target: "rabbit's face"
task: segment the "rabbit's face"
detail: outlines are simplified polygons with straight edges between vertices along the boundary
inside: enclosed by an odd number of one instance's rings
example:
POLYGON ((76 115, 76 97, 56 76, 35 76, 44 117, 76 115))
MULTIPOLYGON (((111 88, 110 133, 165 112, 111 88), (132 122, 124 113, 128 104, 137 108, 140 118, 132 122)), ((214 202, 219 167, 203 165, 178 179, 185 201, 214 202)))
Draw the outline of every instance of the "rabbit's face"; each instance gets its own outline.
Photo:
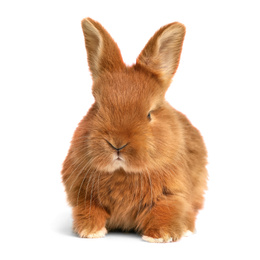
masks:
POLYGON ((84 154, 83 158, 87 157, 88 164, 99 170, 113 172, 121 168, 128 172, 141 172, 153 169, 161 169, 165 166, 170 165, 178 148, 181 132, 177 125, 174 111, 164 99, 165 93, 178 66, 186 27, 179 23, 172 23, 161 28, 148 42, 138 57, 135 65, 128 67, 124 64, 119 48, 107 31, 98 23, 88 18, 82 21, 82 25, 88 57, 88 61, 93 80, 93 94, 95 98, 95 103, 85 119, 81 123, 75 134, 81 144, 82 135, 88 140, 84 141, 85 147, 79 147, 78 151, 84 154))
POLYGON ((163 134, 167 129, 159 119, 164 110, 164 94, 156 79, 144 73, 137 72, 133 69, 129 69, 126 73, 111 74, 103 76, 93 85, 93 91, 96 101, 96 106, 95 119, 93 123, 94 130, 90 135, 92 156, 98 161, 98 167, 106 171, 112 172, 120 168, 128 172, 139 172, 145 169, 149 164, 149 162, 156 160, 160 138, 156 137, 159 130, 163 134))

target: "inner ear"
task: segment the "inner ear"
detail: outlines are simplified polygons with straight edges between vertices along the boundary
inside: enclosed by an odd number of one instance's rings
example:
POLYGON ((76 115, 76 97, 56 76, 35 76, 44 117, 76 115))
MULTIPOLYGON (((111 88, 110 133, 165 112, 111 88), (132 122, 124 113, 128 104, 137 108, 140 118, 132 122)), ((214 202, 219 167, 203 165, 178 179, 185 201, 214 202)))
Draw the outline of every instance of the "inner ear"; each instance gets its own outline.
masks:
POLYGON ((85 19, 83 20, 82 21, 82 26, 85 42, 85 46, 87 50, 89 67, 92 73, 93 78, 95 78, 98 76, 99 66, 99 59, 102 48, 102 38, 99 32, 89 19, 85 19))
POLYGON ((163 27, 158 31, 154 35, 149 41, 137 59, 137 63, 145 67, 149 70, 158 75, 159 79, 168 84, 169 84, 178 67, 179 62, 184 38, 185 34, 185 28, 182 24, 178 23, 173 23, 163 27))
POLYGON ((125 68, 125 65, 122 58, 119 48, 110 35, 103 27, 102 25, 95 21, 89 18, 82 19, 82 26, 88 58, 89 67, 92 74, 93 80, 96 80, 102 74, 106 72, 111 72, 120 71, 125 68))

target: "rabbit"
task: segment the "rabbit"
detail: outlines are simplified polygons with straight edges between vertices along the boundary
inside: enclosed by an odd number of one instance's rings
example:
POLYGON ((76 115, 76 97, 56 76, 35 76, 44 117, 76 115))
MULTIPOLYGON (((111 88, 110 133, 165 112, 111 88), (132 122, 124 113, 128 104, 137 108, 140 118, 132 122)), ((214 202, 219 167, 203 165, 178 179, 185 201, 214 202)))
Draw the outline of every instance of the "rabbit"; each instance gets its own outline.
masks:
POLYGON ((164 26, 155 33, 141 52, 134 65, 128 66, 124 63, 118 46, 101 24, 90 18, 84 18, 82 24, 89 67, 93 82, 92 91, 95 100, 93 105, 78 125, 74 133, 69 150, 62 167, 62 180, 67 196, 68 203, 72 207, 73 229, 81 238, 97 238, 104 237, 109 230, 134 231, 141 235, 143 239, 149 242, 163 243, 178 241, 188 232, 194 232, 196 216, 203 207, 208 175, 206 167, 207 163, 207 151, 201 134, 190 122, 185 115, 173 108, 165 99, 165 94, 177 69, 179 62, 186 29, 181 23, 175 22, 164 26))

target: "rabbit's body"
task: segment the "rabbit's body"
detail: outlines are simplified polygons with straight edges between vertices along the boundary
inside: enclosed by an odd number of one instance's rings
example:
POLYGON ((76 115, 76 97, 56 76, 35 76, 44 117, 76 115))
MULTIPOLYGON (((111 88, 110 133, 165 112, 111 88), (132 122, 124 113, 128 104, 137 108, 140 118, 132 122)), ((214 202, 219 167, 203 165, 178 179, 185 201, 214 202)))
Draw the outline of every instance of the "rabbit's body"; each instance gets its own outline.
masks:
MULTIPOLYGON (((207 172, 205 167, 206 163, 206 149, 199 131, 193 127, 185 116, 171 107, 164 99, 164 95, 169 85, 170 79, 177 68, 179 57, 169 74, 156 70, 156 62, 150 56, 148 60, 146 54, 159 56, 153 46, 158 40, 162 46, 158 49, 163 52, 173 31, 179 36, 183 27, 177 23, 166 26, 156 33, 139 57, 136 65, 129 67, 125 66, 120 58, 120 53, 112 39, 99 24, 90 19, 84 19, 83 25, 89 62, 94 82, 93 87, 93 94, 96 101, 80 123, 74 134, 70 149, 64 163, 62 173, 64 183, 70 204, 73 208, 74 229, 82 237, 100 237, 105 235, 107 229, 135 230, 143 234, 143 238, 149 241, 160 242, 177 241, 187 230, 194 231, 195 219, 199 209, 203 207, 203 195, 206 188, 207 172), (109 48, 110 52, 104 53, 101 48, 109 48), (164 37, 167 38, 164 44, 164 37)), ((177 38, 178 50, 171 51, 180 56, 181 44, 177 38)))

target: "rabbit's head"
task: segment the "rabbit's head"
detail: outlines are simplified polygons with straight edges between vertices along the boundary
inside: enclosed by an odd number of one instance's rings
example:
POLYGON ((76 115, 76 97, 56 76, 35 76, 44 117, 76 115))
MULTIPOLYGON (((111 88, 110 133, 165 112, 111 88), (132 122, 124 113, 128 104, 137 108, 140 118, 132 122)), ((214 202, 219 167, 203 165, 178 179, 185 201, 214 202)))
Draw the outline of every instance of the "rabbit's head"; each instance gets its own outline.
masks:
POLYGON ((92 89, 95 102, 87 115, 81 122, 75 133, 74 140, 77 150, 91 162, 99 170, 111 172, 121 168, 128 172, 140 172, 150 169, 158 169, 169 164, 182 145, 179 141, 184 139, 179 137, 182 133, 177 122, 175 110, 165 101, 165 93, 178 66, 186 27, 179 23, 172 23, 161 28, 149 41, 139 56, 135 65, 129 67, 124 64, 118 47, 106 30, 98 23, 89 18, 82 20, 82 25, 88 57, 88 61, 93 80, 93 85, 92 89))

